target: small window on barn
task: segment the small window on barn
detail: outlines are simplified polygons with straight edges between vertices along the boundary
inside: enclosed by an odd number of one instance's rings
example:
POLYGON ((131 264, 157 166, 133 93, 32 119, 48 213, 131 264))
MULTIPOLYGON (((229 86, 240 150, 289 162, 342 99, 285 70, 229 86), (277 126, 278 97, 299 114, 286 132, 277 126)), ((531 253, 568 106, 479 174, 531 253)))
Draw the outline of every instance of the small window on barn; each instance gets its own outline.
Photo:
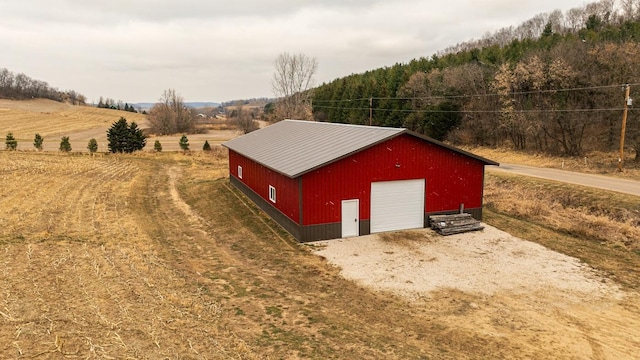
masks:
POLYGON ((237 175, 238 173, 238 178, 242 179, 243 175, 243 170, 241 166, 239 165, 238 164, 237 175))
POLYGON ((269 200, 274 203, 276 203, 276 190, 274 186, 269 185, 269 200))

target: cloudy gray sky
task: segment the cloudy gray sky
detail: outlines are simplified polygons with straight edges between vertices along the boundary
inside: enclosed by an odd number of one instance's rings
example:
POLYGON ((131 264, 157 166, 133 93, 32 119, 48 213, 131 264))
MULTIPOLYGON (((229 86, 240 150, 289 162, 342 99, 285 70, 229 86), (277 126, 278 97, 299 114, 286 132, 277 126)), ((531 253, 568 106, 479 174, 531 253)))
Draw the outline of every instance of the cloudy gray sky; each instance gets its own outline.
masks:
POLYGON ((271 83, 274 59, 282 52, 303 53, 316 58, 319 64, 316 83, 328 82, 336 78, 422 57, 427 57, 447 47, 511 25, 517 25, 537 14, 558 9, 564 11, 584 4, 585 0, 548 0, 526 1, 504 0, 385 0, 143 0, 0 0, 0 66, 48 83, 62 90, 73 89, 87 96, 90 102, 102 96, 130 102, 156 101, 164 89, 174 88, 188 101, 222 101, 244 98, 272 96, 271 83))

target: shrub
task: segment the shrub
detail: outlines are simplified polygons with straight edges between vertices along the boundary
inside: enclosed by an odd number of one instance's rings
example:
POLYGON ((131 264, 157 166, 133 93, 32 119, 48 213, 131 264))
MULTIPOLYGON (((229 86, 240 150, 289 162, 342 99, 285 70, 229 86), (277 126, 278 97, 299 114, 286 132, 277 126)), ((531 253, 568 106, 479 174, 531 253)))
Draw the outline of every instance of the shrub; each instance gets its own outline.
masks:
POLYGON ((68 136, 65 136, 61 138, 59 149, 62 152, 70 152, 72 149, 68 136))
POLYGON ((95 138, 93 138, 89 140, 87 148, 91 154, 97 152, 98 148, 98 144, 95 138))
POLYGON ((169 89, 164 91, 159 101, 150 109, 148 118, 151 132, 164 135, 179 133, 192 133, 195 131, 196 119, 197 116, 195 110, 186 106, 182 97, 176 93, 175 89, 169 89))
POLYGON ((162 150, 162 146, 159 140, 155 140, 154 146, 154 150, 157 152, 161 152, 162 150))
POLYGON ((33 146, 39 151, 42 151, 43 147, 43 137, 39 134, 35 134, 33 146))
POLYGON ((6 146, 6 149, 9 150, 15 151, 17 148, 17 141, 11 132, 7 133, 5 142, 6 146))
POLYGON ((179 143, 180 147, 184 152, 189 151, 189 146, 188 139, 186 135, 187 134, 183 134, 181 138, 179 143))

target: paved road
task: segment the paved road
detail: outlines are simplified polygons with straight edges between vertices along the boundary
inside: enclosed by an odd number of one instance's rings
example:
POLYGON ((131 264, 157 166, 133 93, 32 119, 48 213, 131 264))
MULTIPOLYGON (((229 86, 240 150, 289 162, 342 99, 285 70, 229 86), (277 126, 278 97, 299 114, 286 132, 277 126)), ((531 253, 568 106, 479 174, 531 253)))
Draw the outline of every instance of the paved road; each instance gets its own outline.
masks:
POLYGON ((533 167, 529 166, 502 163, 499 167, 493 166, 486 166, 487 171, 506 172, 564 182, 619 192, 633 195, 640 196, 640 182, 636 181, 600 175, 579 173, 554 169, 533 167))

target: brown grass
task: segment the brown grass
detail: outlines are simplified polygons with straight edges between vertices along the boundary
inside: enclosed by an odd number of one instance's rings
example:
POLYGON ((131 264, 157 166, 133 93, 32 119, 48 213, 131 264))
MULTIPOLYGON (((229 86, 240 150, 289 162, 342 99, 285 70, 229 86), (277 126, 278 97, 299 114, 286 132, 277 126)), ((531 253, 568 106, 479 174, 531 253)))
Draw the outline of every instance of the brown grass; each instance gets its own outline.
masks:
POLYGON ((586 238, 593 239, 634 251, 640 252, 640 198, 629 195, 532 178, 522 177, 504 174, 490 173, 486 176, 485 191, 486 206, 500 212, 542 223, 552 228, 586 238))
POLYGON ((132 195, 142 192, 144 196, 161 196, 163 189, 159 188, 147 194, 147 179, 154 169, 149 164, 126 157, 92 158, 88 156, 70 156, 0 152, 0 182, 3 192, 0 202, 0 275, 3 285, 0 301, 0 337, 5 339, 0 346, 0 358, 28 357, 139 358, 146 357, 253 358, 245 343, 227 329, 220 299, 208 289, 174 267, 162 257, 162 248, 155 243, 162 234, 148 233, 138 218, 140 208, 132 195))
POLYGON ((414 249, 418 247, 420 243, 429 242, 435 241, 436 237, 435 233, 430 233, 422 231, 417 231, 407 230, 405 231, 396 231, 392 232, 382 233, 378 235, 381 240, 386 243, 398 245, 412 249, 414 249))

